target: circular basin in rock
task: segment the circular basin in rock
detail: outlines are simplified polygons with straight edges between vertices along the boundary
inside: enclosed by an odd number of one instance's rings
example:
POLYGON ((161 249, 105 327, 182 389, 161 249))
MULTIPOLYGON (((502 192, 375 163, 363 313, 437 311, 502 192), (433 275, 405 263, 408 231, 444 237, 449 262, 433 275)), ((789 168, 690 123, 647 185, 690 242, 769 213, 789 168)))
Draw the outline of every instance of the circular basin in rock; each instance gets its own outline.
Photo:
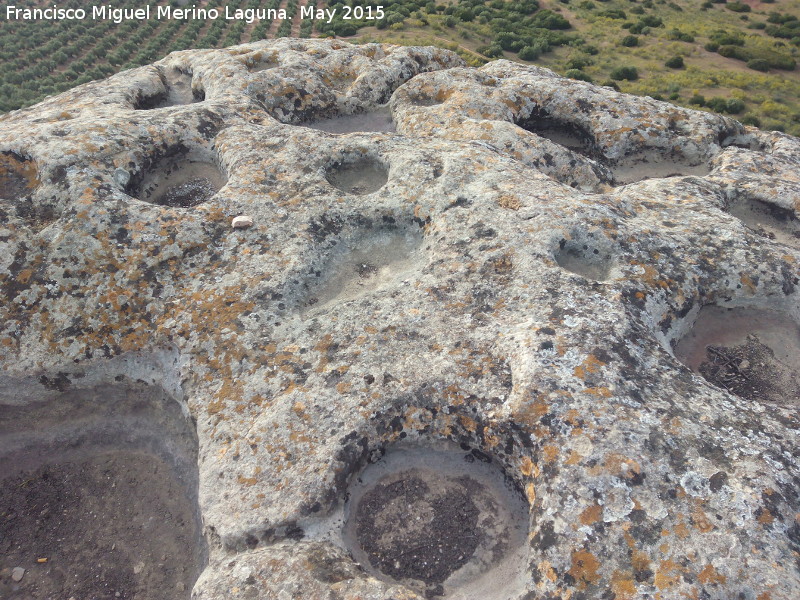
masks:
POLYGON ((327 169, 326 178, 331 185, 349 194, 358 195, 365 195, 373 193, 382 188, 388 181, 389 172, 387 167, 374 157, 366 157, 346 162, 336 163, 327 169))
POLYGON ((675 347, 675 354, 678 359, 713 384, 743 398, 797 406, 800 402, 800 328, 790 316, 781 312, 756 308, 732 308, 710 305, 702 308, 690 331, 679 340, 675 347))
POLYGON ((484 453, 411 446, 390 450, 382 459, 366 468, 351 487, 344 532, 345 541, 360 564, 380 578, 402 583, 429 597, 500 599, 519 591, 521 583, 516 578, 525 560, 525 544, 528 528, 528 507, 521 495, 504 477, 502 473, 484 453))
POLYGON ((141 178, 141 183, 132 187, 128 193, 143 201, 164 206, 184 208, 193 207, 208 201, 228 180, 217 165, 210 161, 189 155, 185 157, 176 157, 163 160, 141 178))
POLYGON ((93 598, 166 600, 187 599, 205 561, 206 552, 197 503, 197 437, 175 401, 157 387, 112 385, 93 389, 67 392, 41 403, 34 398, 20 406, 2 397, 0 429, 0 597, 7 599, 93 598), (24 573, 18 581, 6 576, 7 572, 24 573))

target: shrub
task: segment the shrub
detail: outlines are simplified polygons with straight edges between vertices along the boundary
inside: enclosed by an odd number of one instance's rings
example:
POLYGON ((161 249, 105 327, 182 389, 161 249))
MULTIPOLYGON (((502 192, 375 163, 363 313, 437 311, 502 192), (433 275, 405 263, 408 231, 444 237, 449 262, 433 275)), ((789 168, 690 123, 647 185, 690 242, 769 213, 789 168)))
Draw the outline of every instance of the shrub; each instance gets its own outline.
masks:
POLYGON ((741 122, 746 125, 751 125, 756 127, 760 127, 761 123, 760 119, 753 115, 747 115, 741 119, 741 122))
POLYGON ((625 47, 635 47, 639 45, 639 38, 634 35, 628 35, 623 37, 621 41, 621 45, 625 47))
POLYGON ((491 44, 491 45, 479 47, 477 50, 478 53, 483 55, 489 58, 495 58, 503 56, 503 50, 499 45, 491 44))
POLYGON ((597 13, 599 16, 611 19, 625 19, 626 15, 624 11, 619 9, 607 9, 609 10, 604 10, 597 13))
POLYGON ((741 100, 737 98, 729 98, 726 103, 725 112, 732 114, 739 114, 744 111, 745 107, 745 103, 741 100))
POLYGON ((618 67, 614 69, 610 72, 610 76, 612 80, 618 81, 623 80, 633 81, 638 79, 638 72, 636 68, 631 66, 624 66, 622 67, 618 67))
POLYGON ((674 101, 679 99, 680 98, 680 94, 677 92, 672 92, 668 97, 668 99, 674 101))
POLYGON ((683 32, 677 29, 671 29, 667 34, 667 39, 674 41, 682 41, 690 43, 694 42, 695 40, 694 36, 689 33, 683 32))
POLYGON ((704 96, 699 94, 694 94, 689 100, 689 104, 694 105, 700 106, 704 106, 706 104, 706 100, 704 96))
POLYGON ((769 71, 770 65, 768 61, 764 59, 750 59, 746 64, 748 68, 759 71, 764 72, 769 71))
POLYGON ((445 27, 451 28, 455 27, 457 23, 458 22, 456 18, 451 15, 449 15, 444 18, 443 23, 445 27))
POLYGON ((525 46, 519 51, 518 56, 521 60, 530 61, 536 60, 540 56, 540 52, 532 46, 525 46))
POLYGON ((715 97, 707 101, 706 106, 710 108, 716 112, 726 112, 727 108, 727 101, 723 98, 715 97))
POLYGON ((669 68, 676 69, 681 69, 685 67, 685 64, 682 56, 673 56, 665 62, 665 66, 669 68))
POLYGON ((598 7, 595 3, 590 0, 585 0, 579 4, 578 7, 585 10, 592 10, 598 7))
POLYGON ((726 6, 729 10, 736 12, 741 13, 751 12, 752 8, 748 5, 738 1, 734 1, 736 2, 727 3, 726 6))
POLYGON ((611 80, 606 80, 602 85, 605 87, 609 87, 617 91, 621 91, 618 85, 615 81, 611 80))
POLYGON ((640 21, 644 26, 649 27, 662 27, 663 23, 662 18, 650 15, 648 15, 641 18, 640 17, 640 21))
POLYGON ((710 52, 716 52, 719 48, 719 44, 718 44, 714 42, 709 42, 704 45, 704 49, 710 52))
POLYGON ((565 72, 565 76, 574 79, 584 81, 591 83, 593 79, 587 74, 579 69, 570 69, 565 72))
POLYGON ((561 30, 568 29, 572 26, 563 16, 546 9, 540 11, 535 14, 532 20, 534 26, 552 30, 561 30))
POLYGON ((586 45, 583 47, 583 51, 592 56, 599 54, 599 50, 596 46, 592 45, 586 45))

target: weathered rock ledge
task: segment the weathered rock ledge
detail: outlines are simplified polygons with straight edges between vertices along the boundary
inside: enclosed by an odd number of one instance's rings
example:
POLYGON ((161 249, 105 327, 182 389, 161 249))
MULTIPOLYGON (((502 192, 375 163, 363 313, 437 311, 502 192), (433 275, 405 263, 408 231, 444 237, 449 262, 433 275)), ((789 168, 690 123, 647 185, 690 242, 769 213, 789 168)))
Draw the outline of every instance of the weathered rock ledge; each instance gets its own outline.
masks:
MULTIPOLYGON (((800 139, 747 127, 729 118, 630 96, 503 60, 472 70, 446 50, 285 39, 216 50, 186 51, 0 117, 0 364, 0 473, 5 480, 63 461, 80 449, 148 452, 168 465, 198 523, 180 534, 198 546, 185 552, 183 576, 162 581, 133 549, 118 542, 106 560, 118 560, 116 588, 123 598, 411 599, 424 597, 546 599, 795 599, 800 596, 800 482, 798 404, 800 212, 800 139), (450 517, 466 555, 425 559, 423 583, 407 575, 416 565, 406 554, 365 560, 341 525, 358 511, 344 506, 363 469, 405 448, 410 452, 450 452, 498 469, 526 509, 520 548, 488 544, 492 526, 504 540, 518 530, 487 518, 494 498, 448 477, 407 476, 384 518, 393 525, 372 539, 356 532, 364 548, 384 548, 396 527, 424 535, 450 517), (422 489, 434 494, 418 515, 428 525, 415 530, 397 505, 421 501, 422 489), (325 126, 368 129, 339 135, 314 128, 349 114, 363 116, 325 126), (250 216, 253 225, 231 227, 238 216, 250 216), (446 510, 453 497, 460 498, 455 517, 446 510)), ((54 573, 70 560, 55 550, 47 563, 1 564, 0 591, 11 597, 37 597, 48 584, 76 593, 54 573), (27 570, 19 583, 9 573, 18 565, 27 570)), ((378 529, 378 501, 389 485, 364 491, 360 508, 378 529)))

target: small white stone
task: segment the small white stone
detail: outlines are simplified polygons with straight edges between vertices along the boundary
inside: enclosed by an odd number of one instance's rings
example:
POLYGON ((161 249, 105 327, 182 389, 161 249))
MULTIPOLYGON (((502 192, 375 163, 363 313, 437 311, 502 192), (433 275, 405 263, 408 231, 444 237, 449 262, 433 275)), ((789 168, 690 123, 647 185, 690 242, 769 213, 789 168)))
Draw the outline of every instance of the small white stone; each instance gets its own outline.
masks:
POLYGON ((241 215, 234 218, 231 224, 233 228, 238 229, 242 229, 251 227, 253 225, 254 221, 252 217, 247 215, 241 215))
POLYGON ((12 571, 12 580, 15 582, 20 582, 22 579, 25 573, 25 569, 21 567, 15 567, 12 571))

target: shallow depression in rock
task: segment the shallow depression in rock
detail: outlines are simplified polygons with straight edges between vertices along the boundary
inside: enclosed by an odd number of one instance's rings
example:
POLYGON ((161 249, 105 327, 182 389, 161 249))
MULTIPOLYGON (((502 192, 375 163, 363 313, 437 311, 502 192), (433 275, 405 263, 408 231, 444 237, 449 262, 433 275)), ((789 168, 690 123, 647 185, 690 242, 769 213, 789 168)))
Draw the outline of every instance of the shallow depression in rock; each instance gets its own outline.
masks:
POLYGON ((747 399, 794 405, 800 404, 800 328, 787 313, 755 308, 728 308, 711 305, 702 308, 690 331, 679 340, 675 347, 675 356, 690 368, 715 385, 747 399))
POLYGON ((304 126, 326 132, 336 134, 344 134, 356 132, 393 132, 396 130, 395 125, 392 119, 391 112, 388 108, 382 108, 377 110, 353 115, 343 115, 331 118, 303 124, 304 126))
POLYGON ((218 190, 225 185, 227 178, 214 163, 197 157, 188 156, 184 158, 175 158, 167 159, 143 176, 140 184, 132 187, 128 192, 141 200, 165 206, 186 208, 195 206, 205 202, 215 195, 218 190))
POLYGON ((187 599, 206 559, 197 502, 197 441, 193 429, 175 401, 154 386, 114 386, 59 394, 54 400, 14 406, 3 405, 0 421, 0 515, 0 572, 16 568, 26 570, 19 582, 0 576, 0 597, 9 599, 108 598, 163 600, 187 599))
POLYGON ((344 540, 362 566, 381 578, 402 583, 429 597, 490 600, 511 597, 523 590, 525 585, 516 577, 523 572, 528 525, 528 507, 518 490, 484 454, 468 452, 449 447, 433 448, 410 446, 392 449, 378 462, 367 467, 351 487, 344 531, 344 540))
POLYGON ((662 161, 656 160, 650 162, 626 163, 611 167, 615 185, 624 185, 648 179, 653 179, 683 176, 704 176, 709 174, 711 170, 707 164, 692 165, 673 160, 666 159, 662 161))
POLYGON ((336 163, 327 169, 326 178, 329 183, 339 189, 349 194, 358 195, 365 195, 380 190, 388 181, 388 168, 376 158, 366 157, 358 160, 336 163))
POLYGON ((591 280, 604 281, 610 278, 614 264, 614 259, 609 242, 603 235, 587 234, 575 234, 569 239, 562 239, 554 255, 554 259, 561 268, 591 280))
POLYGON ((422 259, 418 251, 424 238, 418 227, 414 224, 411 228, 398 227, 390 228, 378 227, 361 232, 337 244, 321 265, 313 271, 305 286, 302 315, 314 315, 336 304, 356 299, 385 287, 399 284, 403 278, 419 266, 422 259))

